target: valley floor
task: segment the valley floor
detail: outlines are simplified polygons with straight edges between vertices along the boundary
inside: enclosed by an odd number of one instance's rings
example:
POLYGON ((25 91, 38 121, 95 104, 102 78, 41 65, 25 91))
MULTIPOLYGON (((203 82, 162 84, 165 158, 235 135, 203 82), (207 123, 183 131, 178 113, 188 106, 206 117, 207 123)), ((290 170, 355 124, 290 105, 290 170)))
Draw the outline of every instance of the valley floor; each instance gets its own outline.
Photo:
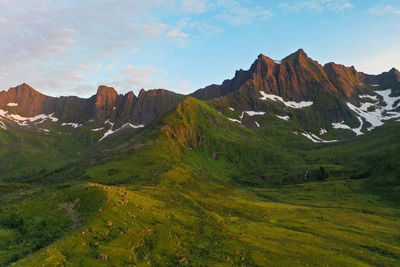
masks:
MULTIPOLYGON (((185 264, 192 266, 376 266, 399 266, 400 259, 400 209, 372 194, 363 193, 363 180, 336 180, 258 189, 239 189, 231 186, 204 180, 196 180, 181 184, 161 184, 154 186, 108 186, 91 183, 62 188, 55 188, 13 201, 20 207, 29 199, 42 207, 37 213, 46 213, 46 209, 67 201, 74 202, 76 211, 81 213, 83 224, 57 241, 19 261, 16 266, 167 266, 185 264), (50 206, 46 200, 50 199, 54 200, 50 206), (83 214, 93 213, 85 219, 83 214), (84 204, 85 210, 79 209, 84 204)), ((17 250, 4 239, 12 240, 18 233, 0 228, 0 265, 6 264, 9 256, 17 250)), ((59 208, 69 226, 73 224, 73 216, 65 209, 59 208)))

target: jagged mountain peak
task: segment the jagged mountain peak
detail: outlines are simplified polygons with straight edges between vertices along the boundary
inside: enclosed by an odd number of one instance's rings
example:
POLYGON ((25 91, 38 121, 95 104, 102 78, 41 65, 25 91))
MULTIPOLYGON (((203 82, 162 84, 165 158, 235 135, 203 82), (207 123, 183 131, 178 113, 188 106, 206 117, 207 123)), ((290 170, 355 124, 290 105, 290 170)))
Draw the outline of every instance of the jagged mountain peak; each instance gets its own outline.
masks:
POLYGON ((8 91, 4 91, 0 93, 0 106, 4 106, 6 105, 13 104, 13 108, 14 112, 16 112, 21 115, 28 116, 36 115, 40 113, 43 103, 47 97, 29 85, 24 83, 15 87, 11 87, 8 91))
POLYGON ((254 62, 263 62, 270 63, 274 63, 274 60, 267 56, 261 53, 262 54, 259 54, 256 61, 254 62))
POLYGON ((139 92, 138 97, 142 96, 146 94, 146 90, 142 88, 139 92))
POLYGON ((306 53, 303 49, 298 49, 297 51, 284 58, 282 61, 293 61, 295 60, 300 62, 300 61, 308 59, 312 60, 306 53))
POLYGON ((44 95, 26 83, 23 83, 14 87, 9 88, 7 92, 10 95, 14 95, 17 97, 33 97, 41 95, 44 95))
POLYGON ((400 71, 398 69, 394 68, 393 68, 388 72, 391 73, 397 77, 400 82, 400 71))
POLYGON ((100 85, 98 88, 98 90, 96 96, 96 106, 109 106, 114 105, 118 95, 117 91, 112 87, 109 87, 104 85, 100 85))
POLYGON ((99 85, 97 92, 97 94, 111 93, 112 94, 117 93, 117 91, 112 87, 104 85, 99 85))

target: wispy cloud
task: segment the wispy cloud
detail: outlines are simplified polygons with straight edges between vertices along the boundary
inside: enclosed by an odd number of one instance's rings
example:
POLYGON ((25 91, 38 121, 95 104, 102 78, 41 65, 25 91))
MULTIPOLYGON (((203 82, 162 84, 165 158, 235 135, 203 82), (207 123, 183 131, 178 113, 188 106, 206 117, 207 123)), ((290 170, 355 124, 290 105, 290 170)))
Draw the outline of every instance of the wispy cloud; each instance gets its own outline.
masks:
POLYGON ((390 15, 388 14, 396 15, 400 15, 400 6, 399 8, 389 5, 379 5, 381 6, 376 6, 370 9, 369 11, 371 14, 378 15, 390 15))
POLYGON ((208 5, 209 5, 208 1, 204 0, 182 0, 181 5, 181 9, 186 13, 191 13, 198 14, 206 12, 208 9, 208 5))
POLYGON ((182 32, 180 29, 176 28, 175 28, 166 33, 168 40, 179 45, 180 46, 184 46, 189 37, 189 34, 182 32))
POLYGON ((309 10, 320 13, 326 10, 331 11, 338 13, 343 13, 345 10, 354 8, 354 6, 350 0, 295 0, 291 2, 287 2, 280 4, 280 7, 288 10, 295 11, 305 10, 309 10))
POLYGON ((167 24, 157 20, 150 11, 155 8, 168 8, 169 1, 159 0, 140 1, 122 0, 117 2, 109 0, 97 1, 56 1, 44 0, 39 2, 32 0, 6 1, 2 0, 0 4, 0 35, 4 41, 0 43, 0 72, 4 78, 0 82, 0 88, 4 89, 23 82, 28 82, 39 89, 51 94, 56 95, 66 90, 75 81, 75 88, 85 77, 86 73, 98 72, 102 61, 136 54, 142 42, 161 42, 165 39, 179 48, 185 40, 190 38, 189 34, 176 27, 173 23, 167 24), (70 75, 76 70, 81 74, 70 75), (51 75, 54 71, 58 71, 56 75, 51 75))
MULTIPOLYGON (((78 0, 62 1, 44 0, 40 1, 32 0, 0 0, 0 35, 3 40, 0 44, 0 72, 3 78, 0 82, 0 88, 4 89, 26 81, 48 94, 59 95, 71 88, 78 88, 80 84, 96 83, 96 74, 100 76, 107 72, 116 72, 123 64, 127 64, 126 59, 145 53, 151 54, 151 47, 165 47, 166 51, 186 47, 188 43, 221 33, 226 26, 239 27, 270 19, 273 13, 254 0, 241 1, 237 0, 150 0, 146 1, 132 0, 121 0, 117 1, 107 0, 98 1, 92 0, 78 0)), ((137 74, 136 83, 144 87, 153 86, 151 74, 141 75, 137 74), (144 82, 138 82, 139 76, 144 82)))
POLYGON ((228 24, 234 26, 242 26, 250 24, 256 21, 264 21, 270 19, 273 15, 273 13, 262 6, 253 4, 249 1, 246 6, 242 4, 238 1, 234 0, 219 0, 215 6, 220 12, 215 16, 220 19, 221 19, 228 24))

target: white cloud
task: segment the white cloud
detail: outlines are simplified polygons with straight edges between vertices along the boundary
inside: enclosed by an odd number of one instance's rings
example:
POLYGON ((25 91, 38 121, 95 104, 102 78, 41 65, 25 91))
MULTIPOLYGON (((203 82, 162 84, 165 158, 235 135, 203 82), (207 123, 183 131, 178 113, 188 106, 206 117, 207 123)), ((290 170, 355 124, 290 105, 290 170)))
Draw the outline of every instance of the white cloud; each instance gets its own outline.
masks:
POLYGON ((184 46, 189 37, 190 36, 186 33, 185 33, 178 29, 173 29, 167 33, 166 34, 167 37, 169 41, 177 44, 180 46, 184 46))
POLYGON ((322 12, 326 10, 331 11, 338 13, 343 13, 345 10, 354 8, 354 6, 351 2, 350 0, 297 0, 280 4, 280 8, 281 7, 285 9, 293 11, 297 11, 297 12, 304 9, 306 10, 310 10, 314 12, 322 12))
MULTIPOLYGON (((50 95, 62 94, 70 88, 76 88, 91 73, 97 72, 101 69, 100 65, 105 58, 113 60, 125 57, 130 54, 138 53, 138 48, 147 41, 158 42, 169 40, 173 44, 188 38, 182 31, 174 32, 176 25, 168 25, 156 20, 151 13, 152 8, 167 8, 170 1, 160 0, 139 1, 121 0, 117 4, 112 0, 94 1, 79 1, 75 0, 67 1, 52 1, 48 0, 38 1, 31 0, 9 1, 2 0, 0 4, 0 32, 3 42, 0 42, 0 72, 4 78, 0 82, 1 90, 25 82, 50 95)), ((112 66, 108 66, 107 70, 111 70, 112 66)))
MULTIPOLYGON (((144 60, 145 56, 155 54, 154 49, 163 48, 167 54, 172 50, 185 46, 188 42, 195 41, 220 33, 227 24, 231 26, 242 26, 257 22, 268 20, 273 14, 254 0, 220 0, 216 1, 200 0, 117 0, 73 0, 65 1, 43 0, 0 0, 0 35, 3 40, 0 44, 0 71, 2 78, 0 82, 0 90, 25 82, 49 95, 68 94, 71 88, 87 88, 92 84, 108 81, 117 81, 122 78, 121 85, 128 79, 126 71, 123 76, 120 68, 127 65, 132 58, 144 60), (98 77, 104 73, 115 76, 98 77)), ((165 79, 165 71, 156 72, 142 67, 136 67, 136 78, 129 77, 139 86, 150 87, 164 83, 164 87, 177 85, 181 81, 169 83, 165 79), (164 78, 154 77, 158 75, 164 78)))
POLYGON ((239 1, 233 0, 219 0, 215 6, 220 12, 215 16, 220 19, 221 19, 228 24, 234 26, 242 26, 250 24, 256 21, 264 21, 269 19, 274 15, 270 11, 259 5, 252 5, 245 7, 241 5, 239 1))
POLYGON ((105 77, 102 83, 113 86, 123 93, 133 89, 136 93, 142 88, 165 88, 167 82, 162 78, 166 76, 165 71, 151 65, 145 65, 137 66, 127 65, 111 76, 105 77))
POLYGON ((170 31, 166 34, 167 37, 172 39, 179 38, 185 38, 189 37, 189 35, 180 31, 179 29, 174 29, 170 31))
POLYGON ((391 14, 396 15, 400 15, 400 8, 396 8, 396 7, 389 5, 385 5, 387 6, 376 6, 370 9, 369 13, 376 15, 386 15, 391 14))

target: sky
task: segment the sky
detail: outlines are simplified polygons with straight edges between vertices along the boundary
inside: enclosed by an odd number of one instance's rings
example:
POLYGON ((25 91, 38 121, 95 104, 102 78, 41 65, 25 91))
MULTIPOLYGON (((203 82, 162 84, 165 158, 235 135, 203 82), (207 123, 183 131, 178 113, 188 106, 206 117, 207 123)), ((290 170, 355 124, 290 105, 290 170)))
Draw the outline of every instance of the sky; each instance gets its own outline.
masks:
POLYGON ((186 94, 213 83, 220 84, 223 80, 232 78, 237 69, 248 69, 260 53, 279 60, 301 48, 311 57, 322 64, 333 62, 355 67, 360 71, 372 74, 377 74, 395 67, 400 69, 400 0, 236 0, 117 0, 0 0, 0 91, 25 82, 41 92, 51 96, 70 95, 88 97, 96 93, 97 87, 102 84, 115 87, 120 94, 133 90, 137 94, 140 89, 163 88, 186 94))

